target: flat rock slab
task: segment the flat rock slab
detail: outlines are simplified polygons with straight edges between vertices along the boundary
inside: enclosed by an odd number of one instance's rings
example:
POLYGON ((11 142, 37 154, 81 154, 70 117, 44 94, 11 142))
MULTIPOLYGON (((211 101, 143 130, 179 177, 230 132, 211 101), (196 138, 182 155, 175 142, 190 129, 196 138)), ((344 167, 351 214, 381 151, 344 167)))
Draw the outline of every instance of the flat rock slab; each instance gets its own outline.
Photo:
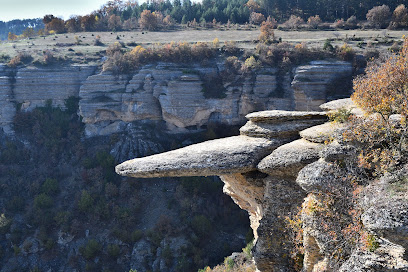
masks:
POLYGON ((300 132, 300 136, 305 139, 312 142, 319 143, 323 143, 332 141, 334 139, 342 138, 342 134, 346 128, 345 124, 330 122, 329 123, 325 123, 320 125, 311 127, 304 130, 300 132))
POLYGON ((343 99, 340 99, 331 101, 323 104, 319 106, 320 108, 321 109, 327 112, 331 112, 341 110, 339 109, 344 109, 348 110, 353 114, 359 116, 360 116, 364 115, 364 113, 361 108, 360 108, 353 102, 351 98, 347 98, 343 99))
POLYGON ((303 139, 300 139, 284 145, 279 147, 275 150, 268 156, 263 159, 258 165, 258 170, 264 173, 272 175, 282 175, 297 176, 298 173, 302 168, 311 163, 318 160, 320 156, 319 155, 324 146, 325 145, 309 142, 303 139))
POLYGON ((116 166, 116 171, 119 175, 143 178, 186 176, 208 176, 250 172, 256 170, 256 166, 260 160, 269 154, 276 148, 283 143, 278 140, 269 140, 261 138, 253 138, 245 136, 235 136, 231 137, 204 142, 164 153, 136 159, 130 160, 116 166))
POLYGON ((277 122, 297 120, 316 119, 323 119, 323 120, 327 119, 327 114, 324 112, 297 111, 270 110, 272 111, 263 111, 251 113, 245 116, 246 118, 253 122, 277 122))
POLYGON ((331 101, 320 105, 320 108, 325 111, 333 111, 338 110, 343 108, 348 109, 356 108, 356 106, 352 100, 350 99, 352 98, 346 98, 344 99, 340 99, 331 101))
POLYGON ((301 120, 285 121, 277 123, 272 123, 256 122, 248 121, 244 126, 240 128, 240 134, 252 137, 275 138, 284 138, 288 140, 291 138, 298 138, 300 131, 310 127, 318 125, 326 121, 325 119, 309 119, 307 120, 301 120))

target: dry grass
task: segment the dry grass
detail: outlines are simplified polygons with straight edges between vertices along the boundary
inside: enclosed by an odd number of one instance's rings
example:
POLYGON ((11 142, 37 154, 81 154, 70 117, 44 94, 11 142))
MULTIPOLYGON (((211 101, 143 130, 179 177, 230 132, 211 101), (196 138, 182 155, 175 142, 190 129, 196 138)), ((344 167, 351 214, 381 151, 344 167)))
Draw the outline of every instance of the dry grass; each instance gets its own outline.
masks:
MULTIPOLYGON (((22 40, 14 42, 4 42, 0 43, 0 52, 11 57, 15 56, 18 52, 25 51, 29 52, 35 59, 39 58, 46 49, 51 50, 56 57, 64 57, 76 63, 100 64, 105 51, 108 45, 120 41, 126 44, 132 43, 128 48, 133 48, 135 44, 145 46, 153 46, 158 43, 163 43, 184 41, 193 43, 198 41, 203 42, 212 42, 215 38, 219 39, 221 45, 226 41, 236 41, 238 47, 251 50, 255 48, 255 43, 260 33, 259 28, 255 29, 203 30, 193 30, 189 29, 183 30, 160 32, 144 32, 140 31, 130 32, 94 32, 72 33, 53 35, 22 40), (99 34, 103 46, 94 46, 95 40, 99 34)), ((352 46, 357 52, 361 52, 367 47, 367 43, 374 49, 383 50, 392 45, 392 41, 401 41, 404 31, 371 30, 307 31, 282 31, 276 30, 275 35, 276 39, 281 38, 284 42, 295 43, 306 42, 309 47, 317 47, 322 48, 325 40, 331 39, 333 45, 341 46, 345 41, 352 46)))

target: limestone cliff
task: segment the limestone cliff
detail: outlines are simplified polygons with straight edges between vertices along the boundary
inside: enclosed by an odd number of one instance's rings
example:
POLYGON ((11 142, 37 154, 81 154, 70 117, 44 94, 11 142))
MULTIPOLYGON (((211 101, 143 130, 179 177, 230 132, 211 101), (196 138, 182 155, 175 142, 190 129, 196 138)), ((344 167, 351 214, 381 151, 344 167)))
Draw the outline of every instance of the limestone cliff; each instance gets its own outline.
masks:
MULTIPOLYGON (((317 106, 333 97, 332 90, 336 80, 347 77, 351 83, 352 67, 350 63, 338 61, 315 61, 308 65, 296 67, 287 73, 275 68, 263 68, 254 75, 236 75, 226 78, 222 78, 223 65, 214 63, 205 68, 198 65, 179 65, 171 63, 162 63, 147 65, 130 75, 115 75, 108 73, 99 73, 97 67, 78 65, 63 67, 38 68, 31 67, 12 69, 0 65, 0 101, 1 105, 0 126, 8 133, 12 133, 11 123, 17 109, 25 111, 44 105, 47 100, 51 100, 54 106, 62 106, 67 98, 72 96, 80 99, 80 115, 85 124, 87 137, 106 135, 125 131, 128 123, 142 121, 163 121, 171 132, 186 132, 190 129, 197 129, 210 123, 217 122, 232 125, 241 124, 245 120, 244 116, 251 112, 270 109, 281 110, 320 110, 317 106), (207 93, 206 84, 212 87, 211 93, 207 93)), ((339 87, 337 95, 347 96, 350 90, 346 87, 339 87)))
MULTIPOLYGON (((293 257, 293 250, 296 246, 287 221, 300 210, 303 247, 304 247, 303 271, 408 271, 408 263, 406 259, 408 215, 406 198, 392 196, 387 191, 387 187, 390 182, 383 179, 379 184, 375 183, 367 188, 358 204, 362 206, 361 225, 360 220, 347 212, 353 198, 342 198, 352 193, 352 186, 345 182, 349 173, 344 165, 352 161, 355 156, 353 147, 342 141, 341 134, 348 127, 326 122, 326 113, 312 112, 266 111, 247 115, 248 123, 242 128, 240 136, 206 142, 161 154, 127 161, 116 167, 117 174, 145 178, 153 177, 178 176, 219 175, 224 182, 224 192, 232 197, 236 204, 248 211, 256 242, 253 252, 257 268, 261 271, 294 271, 296 264, 293 257), (368 250, 357 246, 354 240, 358 232, 377 237, 375 247, 370 239, 368 250), (334 196, 329 202, 326 196, 334 196), (381 194, 382 200, 377 200, 381 194)), ((324 110, 335 110, 341 107, 349 107, 354 113, 359 113, 348 99, 322 105, 324 110)))

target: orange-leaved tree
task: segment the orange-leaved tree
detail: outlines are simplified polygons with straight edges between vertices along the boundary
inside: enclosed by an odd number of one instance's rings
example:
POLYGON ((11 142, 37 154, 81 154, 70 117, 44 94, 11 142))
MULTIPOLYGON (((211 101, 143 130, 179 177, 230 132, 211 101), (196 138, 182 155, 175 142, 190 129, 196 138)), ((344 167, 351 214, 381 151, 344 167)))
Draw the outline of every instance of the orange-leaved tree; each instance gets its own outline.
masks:
POLYGON ((381 173, 391 170, 398 166, 407 162, 408 154, 407 130, 408 102, 408 38, 404 38, 403 46, 400 52, 389 57, 383 63, 369 66, 366 71, 366 75, 358 77, 354 81, 354 88, 355 92, 352 96, 353 101, 366 112, 366 116, 363 118, 354 117, 352 121, 352 129, 345 137, 360 144, 360 166, 381 173))

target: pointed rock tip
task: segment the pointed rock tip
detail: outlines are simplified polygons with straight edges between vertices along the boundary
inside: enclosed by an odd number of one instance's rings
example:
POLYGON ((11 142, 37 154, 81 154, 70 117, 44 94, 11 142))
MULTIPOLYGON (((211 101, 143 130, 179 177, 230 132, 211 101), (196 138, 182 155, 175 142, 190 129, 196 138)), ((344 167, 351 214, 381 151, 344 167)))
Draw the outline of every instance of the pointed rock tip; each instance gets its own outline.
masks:
POLYGON ((276 148, 283 143, 278 140, 270 140, 262 138, 255 138, 244 136, 236 136, 209 141, 189 146, 175 150, 142 158, 138 158, 124 162, 116 167, 116 171, 119 175, 142 178, 168 177, 185 176, 208 176, 229 174, 236 173, 243 173, 255 170, 257 165, 262 158, 269 154, 276 148))

